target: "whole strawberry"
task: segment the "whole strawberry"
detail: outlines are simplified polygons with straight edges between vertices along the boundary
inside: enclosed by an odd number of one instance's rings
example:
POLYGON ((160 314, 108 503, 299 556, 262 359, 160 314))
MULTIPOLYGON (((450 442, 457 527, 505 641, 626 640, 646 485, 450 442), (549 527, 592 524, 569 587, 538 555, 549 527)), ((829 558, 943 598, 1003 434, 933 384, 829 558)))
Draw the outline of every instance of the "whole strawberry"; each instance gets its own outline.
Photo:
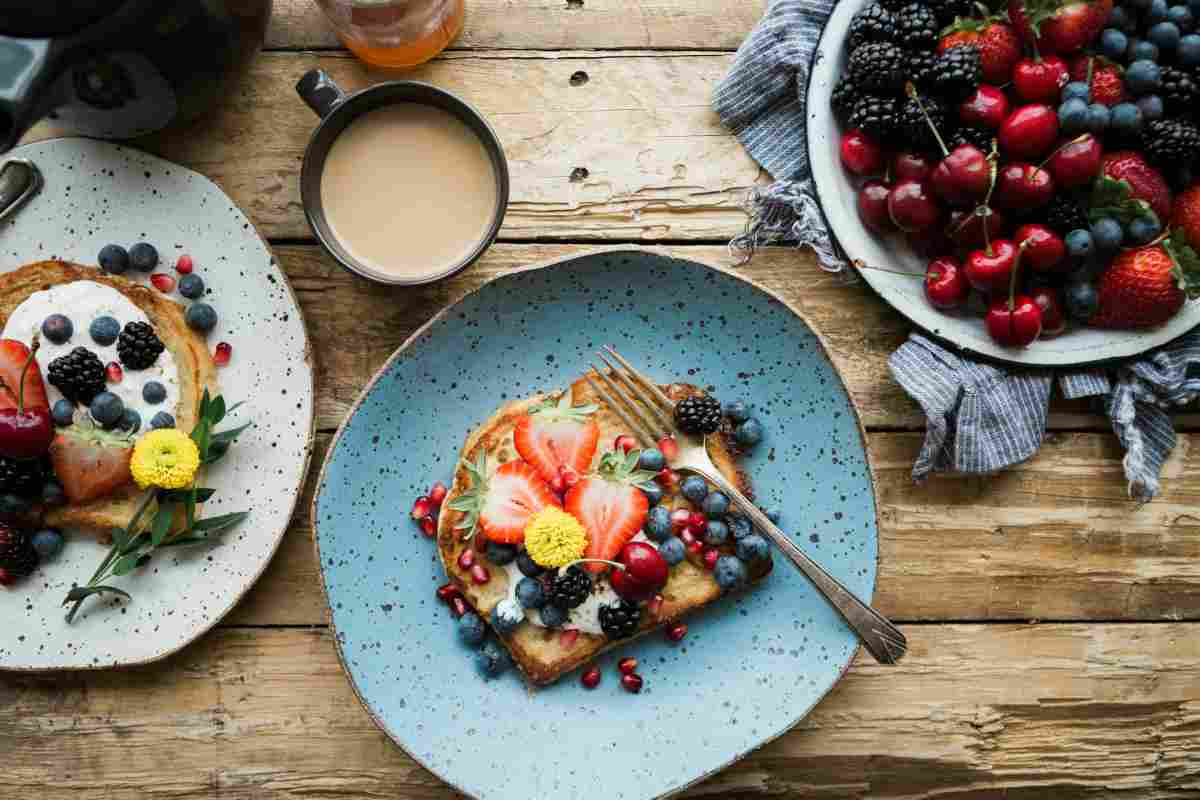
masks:
POLYGON ((23 531, 4 524, 0 524, 0 585, 11 585, 19 579, 31 575, 38 565, 37 554, 33 547, 29 536, 23 531))
POLYGON ((1182 235, 1188 244, 1193 247, 1200 247, 1200 183, 1190 187, 1175 198, 1174 208, 1171 223, 1172 228, 1176 230, 1176 235, 1182 235))
POLYGON ((1200 296, 1200 256, 1182 241, 1181 232, 1157 244, 1133 250, 1122 251, 1113 261, 1098 283, 1099 308, 1088 324, 1098 327, 1116 329, 1148 328, 1163 324, 1177 313, 1189 297, 1200 296))
POLYGON ((1103 155, 1101 170, 1103 174, 1113 179, 1127 181, 1132 189, 1132 197, 1147 202, 1161 222, 1171 219, 1172 197, 1168 184, 1160 172, 1148 164, 1141 154, 1135 151, 1117 151, 1103 155))
POLYGON ((1069 53, 1081 49, 1091 43, 1102 31, 1113 9, 1113 0, 1009 0, 1008 9, 1009 17, 1020 36, 1028 43, 1034 46, 1042 53, 1069 53))
POLYGON ((1089 66, 1091 67, 1090 100, 1111 107, 1129 100, 1120 68, 1102 57, 1082 54, 1071 59, 1068 67, 1071 81, 1087 82, 1089 66))
POLYGON ((1010 81, 1012 69, 1022 56, 1021 40, 1010 25, 990 19, 980 19, 960 17, 948 30, 938 43, 937 50, 939 54, 954 47, 967 45, 980 51, 983 82, 1002 86, 1010 81))

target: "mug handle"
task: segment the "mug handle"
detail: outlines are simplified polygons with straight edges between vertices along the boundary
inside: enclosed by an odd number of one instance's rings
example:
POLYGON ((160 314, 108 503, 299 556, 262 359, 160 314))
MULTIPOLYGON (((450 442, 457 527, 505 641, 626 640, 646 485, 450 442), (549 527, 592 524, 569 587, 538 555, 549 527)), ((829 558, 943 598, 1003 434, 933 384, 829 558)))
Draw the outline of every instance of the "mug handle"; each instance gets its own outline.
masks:
POLYGON ((309 107, 321 118, 325 118, 339 105, 345 100, 346 95, 342 90, 323 69, 316 68, 305 73, 296 85, 296 91, 309 107))

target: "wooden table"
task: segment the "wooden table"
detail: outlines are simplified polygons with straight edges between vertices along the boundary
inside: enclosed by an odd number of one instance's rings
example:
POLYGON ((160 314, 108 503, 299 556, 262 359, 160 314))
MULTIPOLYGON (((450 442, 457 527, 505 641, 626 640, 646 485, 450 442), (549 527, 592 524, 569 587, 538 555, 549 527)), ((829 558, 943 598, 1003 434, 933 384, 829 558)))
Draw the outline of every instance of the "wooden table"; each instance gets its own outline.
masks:
MULTIPOLYGON (((937 478, 915 487, 908 474, 922 437, 922 415, 888 376, 884 360, 910 327, 864 288, 821 273, 808 253, 782 248, 763 252, 741 271, 801 308, 825 336, 867 425, 881 508, 881 570, 875 602, 904 628, 912 649, 901 665, 884 669, 861 656, 844 680, 797 729, 689 792, 689 796, 861 798, 1195 798, 1200 791, 1200 417, 1183 417, 1180 444, 1165 468, 1162 497, 1140 509, 1128 501, 1116 443, 1104 418, 1079 405, 1055 401, 1051 433, 1037 458, 994 478, 937 478)), ((512 201, 500 243, 475 267, 453 280, 424 290, 386 290, 348 276, 314 245, 299 203, 298 168, 314 119, 291 89, 304 70, 321 65, 347 88, 377 81, 339 47, 309 0, 278 0, 267 47, 231 105, 193 133, 161 137, 146 146, 215 178, 271 239, 303 305, 319 365, 317 463, 361 387, 394 348, 444 304, 511 267, 614 242, 657 244, 680 256, 731 265, 724 243, 743 226, 742 197, 766 177, 721 127, 709 107, 710 92, 766 3, 758 0, 471 0, 467 29, 452 51, 413 75, 459 92, 488 115, 505 143, 513 175, 512 201)), ((165 663, 139 670, 0 679, 0 795, 27 798, 443 798, 453 793, 380 734, 358 704, 334 654, 311 542, 311 480, 295 520, 266 575, 219 628, 165 663)))

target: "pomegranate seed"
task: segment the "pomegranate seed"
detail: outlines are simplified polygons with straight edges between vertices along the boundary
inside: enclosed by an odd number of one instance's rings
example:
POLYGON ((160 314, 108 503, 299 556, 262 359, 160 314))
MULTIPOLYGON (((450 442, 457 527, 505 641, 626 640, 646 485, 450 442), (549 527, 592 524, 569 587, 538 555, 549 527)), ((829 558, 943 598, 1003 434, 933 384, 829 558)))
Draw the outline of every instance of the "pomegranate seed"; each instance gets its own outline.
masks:
POLYGON ((665 602, 663 596, 659 594, 655 594, 647 603, 647 608, 652 616, 658 616, 661 610, 663 603, 665 602))
POLYGON ((663 488, 668 489, 675 487, 678 483, 678 474, 669 468, 664 468, 656 474, 655 479, 663 488))
POLYGON ((566 487, 561 475, 555 474, 549 483, 551 490, 557 494, 565 493, 566 487))
POLYGON ((428 538, 434 538, 436 531, 436 522, 432 516, 426 516, 419 521, 420 528, 423 534, 428 538))
POLYGON ((624 675, 632 674, 635 673, 638 665, 637 659, 633 657, 627 657, 622 659, 618 663, 618 670, 624 675))
POLYGON ((460 569, 467 570, 471 569, 476 563, 475 553, 473 549, 469 548, 465 548, 457 559, 457 564, 460 569))
POLYGON ((579 474, 572 466, 564 465, 559 467, 559 474, 565 487, 569 489, 577 484, 580 478, 579 474))
POLYGON ((691 512, 684 508, 680 508, 671 512, 669 518, 672 530, 678 534, 689 526, 691 518, 691 512))
POLYGON ((152 285, 162 293, 171 293, 175 288, 177 279, 165 273, 153 273, 150 278, 152 285))
POLYGON ((580 679, 583 686, 588 689, 594 689, 600 682, 602 673, 598 667, 593 666, 587 670, 582 674, 580 679))
POLYGON ((679 532, 679 537, 686 546, 690 547, 698 541, 696 535, 689 529, 685 529, 679 532))
POLYGON ((680 622, 667 628, 665 634, 668 640, 675 642, 681 641, 686 635, 688 631, 688 626, 684 623, 680 622))
POLYGON ((449 602, 456 597, 461 597, 461 593, 456 584, 448 583, 441 586, 437 589, 437 597, 444 602, 449 602))
POLYGON ((624 689, 632 693, 639 693, 643 686, 643 679, 635 673, 631 674, 622 675, 621 680, 621 684, 624 689))
POLYGON ((696 529, 704 529, 707 524, 707 516, 701 512, 691 512, 689 520, 689 527, 696 529))
POLYGON ((686 530, 694 536, 692 537, 702 538, 706 532, 706 526, 694 526, 689 524, 686 530))
POLYGON ((487 568, 481 564, 475 564, 470 570, 471 581, 477 585, 483 585, 489 582, 491 577, 487 568))
POLYGON ((687 549, 691 554, 700 554, 705 548, 703 541, 693 538, 692 541, 686 543, 687 549))
POLYGON ((679 454, 678 442, 672 437, 664 437, 658 441, 658 448, 668 462, 673 461, 679 454))
POLYGON ((232 352, 232 348, 230 344, 226 342, 221 342, 216 345, 214 356, 214 362, 219 366, 223 366, 228 364, 231 358, 232 352))
POLYGON ((560 636, 560 642, 563 647, 568 649, 573 647, 579 636, 579 630, 575 628, 566 628, 561 631, 560 636))
POLYGON ((109 362, 106 367, 106 378, 109 383, 120 383, 123 379, 123 371, 120 365, 116 362, 109 362))
POLYGON ((192 257, 189 255, 182 255, 178 260, 175 267, 176 271, 181 274, 189 274, 193 272, 194 266, 192 257))
POLYGON ((447 493, 447 489, 445 485, 439 481, 432 486, 429 492, 428 499, 436 506, 441 506, 447 493))
POLYGON ((0 568, 0 586, 10 586, 16 583, 18 579, 17 576, 9 572, 3 568, 0 568))
POLYGON ((720 552, 716 547, 711 547, 703 550, 703 559, 704 565, 707 570, 714 570, 717 562, 720 556, 720 552))
POLYGON ((468 611, 468 607, 463 597, 458 596, 451 599, 451 610, 455 617, 461 617, 468 611))
POLYGON ((633 436, 627 434, 623 434, 616 437, 614 444, 614 450, 620 450, 625 453, 638 448, 638 444, 636 440, 633 436))
POLYGON ((428 496, 419 496, 413 504, 410 514, 414 520, 419 520, 431 514, 433 510, 433 504, 428 496))

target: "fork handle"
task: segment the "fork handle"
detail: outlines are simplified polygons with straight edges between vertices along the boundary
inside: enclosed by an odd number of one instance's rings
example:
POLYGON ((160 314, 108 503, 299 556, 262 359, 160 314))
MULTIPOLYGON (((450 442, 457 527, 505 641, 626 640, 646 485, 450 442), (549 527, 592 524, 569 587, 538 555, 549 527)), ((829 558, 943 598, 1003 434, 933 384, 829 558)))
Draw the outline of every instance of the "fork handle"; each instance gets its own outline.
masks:
POLYGON ((719 487, 750 518, 756 528, 765 534, 819 590, 855 632, 871 655, 881 664, 894 664, 905 654, 907 647, 906 636, 876 610, 866 604, 795 545, 790 538, 777 526, 751 501, 717 471, 713 474, 692 470, 719 487))

